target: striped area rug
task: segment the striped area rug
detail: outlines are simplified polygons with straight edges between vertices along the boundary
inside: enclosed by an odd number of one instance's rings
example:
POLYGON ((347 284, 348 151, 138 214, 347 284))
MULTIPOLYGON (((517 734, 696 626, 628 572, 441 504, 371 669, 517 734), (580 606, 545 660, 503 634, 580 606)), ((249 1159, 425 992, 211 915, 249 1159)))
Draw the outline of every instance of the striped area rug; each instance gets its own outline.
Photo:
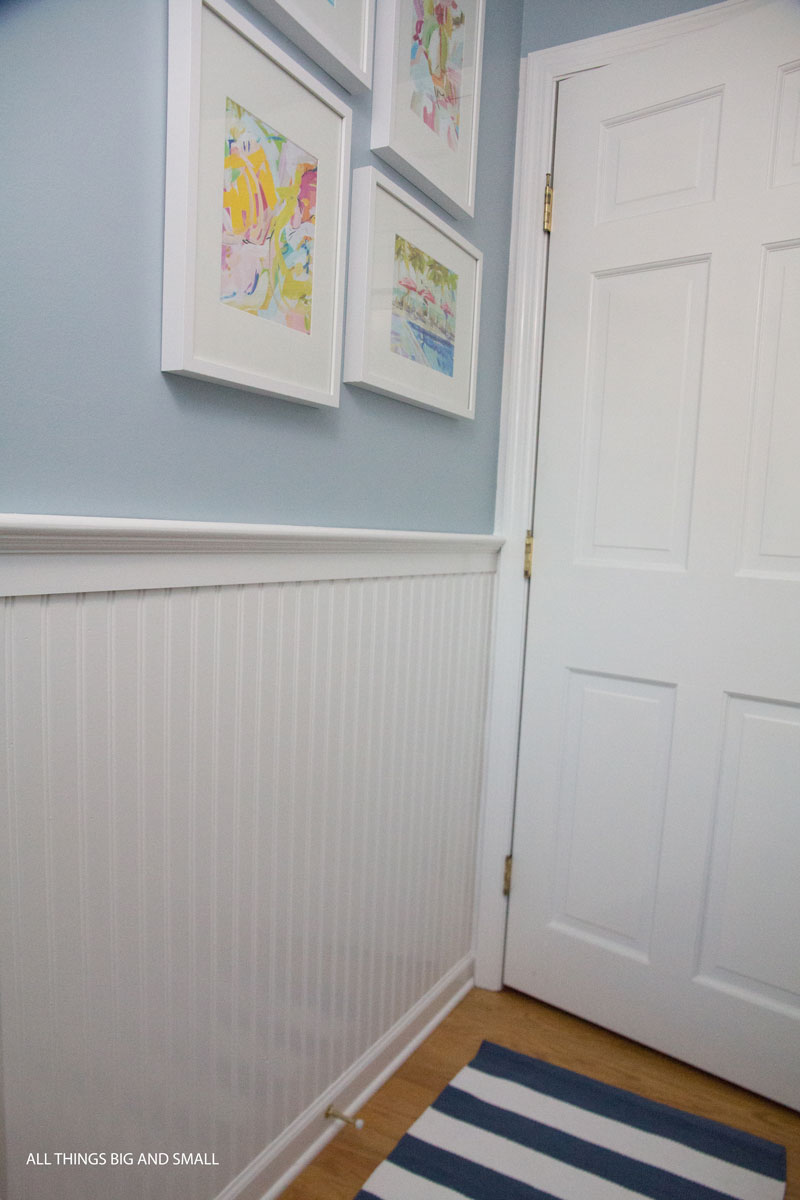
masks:
POLYGON ((781 1200, 785 1191, 785 1148, 721 1124, 682 1112, 484 1041, 478 1055, 453 1080, 371 1176, 355 1200, 452 1200, 458 1196, 479 1200, 630 1200, 631 1196, 675 1200, 781 1200))

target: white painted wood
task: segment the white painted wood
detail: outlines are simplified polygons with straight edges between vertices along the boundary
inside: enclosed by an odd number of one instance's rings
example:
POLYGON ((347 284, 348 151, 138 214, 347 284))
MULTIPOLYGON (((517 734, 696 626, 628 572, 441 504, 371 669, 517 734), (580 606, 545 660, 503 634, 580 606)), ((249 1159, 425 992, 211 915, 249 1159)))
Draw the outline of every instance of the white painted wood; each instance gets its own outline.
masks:
POLYGON ((515 249, 510 262, 495 531, 505 540, 497 575, 496 622, 487 745, 487 772, 478 877, 479 894, 476 927, 476 980, 481 987, 501 988, 506 906, 498 880, 502 878, 502 862, 511 845, 517 759, 517 742, 528 587, 518 567, 523 558, 525 530, 531 524, 538 429, 538 401, 544 315, 548 238, 540 226, 537 197, 543 194, 544 176, 552 168, 557 87, 561 79, 617 61, 632 52, 638 52, 706 28, 724 29, 727 23, 748 12, 756 12, 769 0, 724 0, 719 4, 661 20, 532 53, 521 64, 511 243, 515 249))
POLYGON ((700 258, 594 273, 591 284, 592 328, 587 367, 585 411, 583 418, 584 455, 578 503, 576 554, 583 563, 686 569, 708 289, 709 259, 700 258))
POLYGON ((718 30, 707 30, 561 84, 554 175, 558 199, 552 233, 535 520, 535 543, 505 979, 512 985, 782 1101, 800 1106, 800 1032, 800 981, 796 978, 798 875, 787 867, 786 845, 795 843, 800 646, 795 635, 796 596, 786 578, 751 578, 740 569, 748 454, 761 496, 774 492, 790 501, 790 517, 775 500, 761 532, 792 557, 800 495, 784 463, 800 449, 788 399, 796 356, 793 340, 778 333, 796 308, 790 259, 774 251, 800 245, 798 190, 770 179, 783 64, 800 56, 800 10, 776 0, 718 30), (792 452, 774 448, 769 468, 749 451, 759 393, 792 452), (713 177, 700 169, 693 202, 683 143, 690 136, 717 164, 713 177), (724 88, 723 115, 687 131, 685 113, 710 102, 724 88))
POLYGON ((788 924, 788 941, 768 936, 764 932, 787 927, 784 901, 797 885, 796 849, 800 835, 800 809, 797 803, 797 781, 800 777, 800 706, 729 695, 727 699, 716 798, 717 813, 708 881, 708 896, 699 956, 703 982, 723 990, 732 990, 789 1011, 796 1010, 800 984, 800 926, 795 920, 788 924), (769 863, 769 877, 760 879, 754 888, 751 877, 753 861, 769 863))
POLYGON ((717 166, 717 152, 722 104, 722 88, 713 88, 706 92, 652 107, 645 113, 628 114, 604 122, 601 131, 601 167, 597 217, 599 221, 620 219, 711 201, 714 196, 717 166))
POLYGON ((70 592, 341 579, 494 571, 502 539, 494 536, 397 531, 115 518, 41 516, 25 514, 0 514, 0 595, 34 595, 70 592))
POLYGON ((795 334, 800 320, 800 245, 796 242, 766 246, 762 266, 758 365, 755 388, 747 500, 743 536, 742 569, 746 574, 797 581, 800 576, 800 535, 795 518, 800 497, 795 452, 800 442, 800 415, 796 401, 796 382, 800 368, 800 348, 795 334))
POLYGON ((553 921, 563 933, 604 941, 610 948, 646 961, 649 950, 661 836, 666 798, 666 778, 673 733, 675 689, 668 685, 570 670, 568 682, 559 786, 553 921))
POLYGON ((503 862, 511 847, 522 679, 527 589, 521 568, 524 558, 525 518, 519 515, 531 510, 538 409, 526 388, 535 375, 541 324, 535 289, 543 286, 544 274, 522 268, 537 261, 540 242, 524 210, 527 203, 523 175, 528 163, 524 148, 536 137, 539 126, 532 126, 525 60, 521 63, 512 219, 512 242, 520 251, 510 258, 495 528, 507 530, 498 565, 493 649, 486 736, 486 770, 478 852, 475 924, 476 986, 497 990, 501 989, 507 904, 502 890, 503 862))
POLYGON ((800 180, 800 63, 795 62, 781 67, 779 79, 778 108, 775 129, 774 149, 771 175, 773 184, 779 186, 800 180))
POLYGON ((357 94, 370 89, 372 83, 374 0, 345 0, 333 6, 327 0, 255 0, 253 6, 267 17, 348 91, 357 94))
POLYGON ((340 1130, 341 1126, 323 1116, 328 1104, 333 1103, 341 1111, 353 1116, 444 1019, 472 988, 472 960, 470 956, 456 967, 410 1010, 402 1020, 308 1109, 266 1153, 258 1158, 218 1196, 215 1200, 247 1200, 252 1193, 254 1200, 276 1200, 287 1186, 340 1130), (263 1191, 265 1173, 276 1181, 263 1191))
MULTIPOLYGON (((0 721, 0 778, 5 796, 0 905, 0 964, 9 1200, 132 1200, 145 1197, 179 1200, 272 1194, 324 1131, 321 1114, 330 1098, 352 1105, 471 980, 474 865, 494 577, 491 570, 453 571, 454 558, 435 551, 438 574, 408 575, 401 540, 372 540, 375 577, 158 588, 144 575, 140 589, 10 597, 1 605, 4 677, 0 721), (216 1156, 219 1167, 25 1169, 29 1148, 88 1148, 102 1151, 203 1151, 216 1156)), ((220 566, 237 557, 216 551, 207 558, 220 566)))

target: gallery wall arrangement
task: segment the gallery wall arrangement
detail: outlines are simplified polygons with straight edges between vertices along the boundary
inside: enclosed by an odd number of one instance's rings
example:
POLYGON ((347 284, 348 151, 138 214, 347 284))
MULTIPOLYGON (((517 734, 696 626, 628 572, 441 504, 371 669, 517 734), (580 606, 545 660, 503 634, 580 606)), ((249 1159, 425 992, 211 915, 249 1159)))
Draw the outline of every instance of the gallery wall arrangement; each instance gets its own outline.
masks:
MULTIPOLYGON (((351 109, 224 0, 170 0, 162 369, 315 406, 339 406, 344 345, 346 381, 453 417, 474 417, 482 255, 438 215, 372 167, 354 171, 346 342, 344 332, 344 278, 350 192, 351 109)), ((371 149, 452 216, 473 215, 484 0, 394 0, 378 5, 371 149)), ((374 4, 368 0, 259 0, 255 5, 351 94, 371 88, 374 4)))

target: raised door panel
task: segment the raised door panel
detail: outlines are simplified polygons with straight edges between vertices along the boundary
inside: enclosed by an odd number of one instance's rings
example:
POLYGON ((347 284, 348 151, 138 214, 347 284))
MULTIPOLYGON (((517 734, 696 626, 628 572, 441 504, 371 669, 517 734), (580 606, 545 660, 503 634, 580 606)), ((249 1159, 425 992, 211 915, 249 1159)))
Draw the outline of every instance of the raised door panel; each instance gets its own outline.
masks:
POLYGON ((797 848, 800 844, 800 804, 797 799, 800 776, 800 706, 751 697, 728 696, 722 754, 717 794, 716 818, 703 933, 698 965, 699 983, 743 991, 754 1003, 780 1005, 800 1014, 800 927, 796 912, 797 848))
POLYGON ((722 89, 714 89, 699 95, 681 96, 670 102, 610 119, 602 123, 598 207, 598 220, 608 221, 686 206, 713 199, 715 189, 722 95, 722 89))
POLYGON ((578 522, 578 558, 582 561, 597 561, 618 566, 685 567, 688 548, 708 287, 708 261, 669 262, 600 274, 592 280, 589 360, 578 522))
POLYGON ((560 819, 551 927, 645 961, 649 952, 673 721, 674 688, 664 684, 576 671, 570 672, 560 774, 560 819))
POLYGON ((765 247, 761 293, 761 317, 758 337, 753 412, 753 430, 744 535, 743 569, 748 572, 800 576, 800 471, 800 408, 797 385, 800 367, 800 242, 765 247))
POLYGON ((774 186, 782 186, 787 184, 800 182, 800 63, 795 62, 780 68, 779 77, 772 172, 771 181, 774 186))

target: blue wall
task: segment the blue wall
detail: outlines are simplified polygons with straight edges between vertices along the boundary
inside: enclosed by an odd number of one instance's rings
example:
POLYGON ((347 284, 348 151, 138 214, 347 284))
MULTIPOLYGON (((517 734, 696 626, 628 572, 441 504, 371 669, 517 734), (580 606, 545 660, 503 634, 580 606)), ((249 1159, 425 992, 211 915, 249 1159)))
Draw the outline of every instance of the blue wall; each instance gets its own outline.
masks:
POLYGON ((523 54, 560 44, 660 19, 707 6, 719 0, 525 0, 522 41, 523 54))
MULTIPOLYGON (((0 292, 0 511, 150 517, 488 532, 493 527, 519 53, 694 8, 696 0, 487 0, 476 219, 452 223, 485 252, 476 420, 458 421, 358 389, 344 387, 339 410, 317 410, 220 386, 161 374, 159 367, 168 0, 0 0, 0 151, 4 180, 0 195, 0 254, 5 282, 0 292)), ((354 101, 353 166, 379 162, 369 151, 369 97, 354 101)), ((330 87, 337 87, 241 0, 236 4, 330 87)))
MULTIPOLYGON (((523 0, 488 0, 476 219, 452 224, 484 251, 485 260, 476 420, 458 421, 359 389, 344 387, 339 410, 321 410, 159 372, 167 48, 167 0, 0 0, 0 159, 4 165, 0 254, 3 263, 0 464, 0 511, 222 520, 490 532, 493 522, 514 142, 523 0)), ((369 150, 370 100, 354 100, 353 166, 381 163, 369 150)), ((242 2, 236 5, 335 91, 338 87, 242 2)))

